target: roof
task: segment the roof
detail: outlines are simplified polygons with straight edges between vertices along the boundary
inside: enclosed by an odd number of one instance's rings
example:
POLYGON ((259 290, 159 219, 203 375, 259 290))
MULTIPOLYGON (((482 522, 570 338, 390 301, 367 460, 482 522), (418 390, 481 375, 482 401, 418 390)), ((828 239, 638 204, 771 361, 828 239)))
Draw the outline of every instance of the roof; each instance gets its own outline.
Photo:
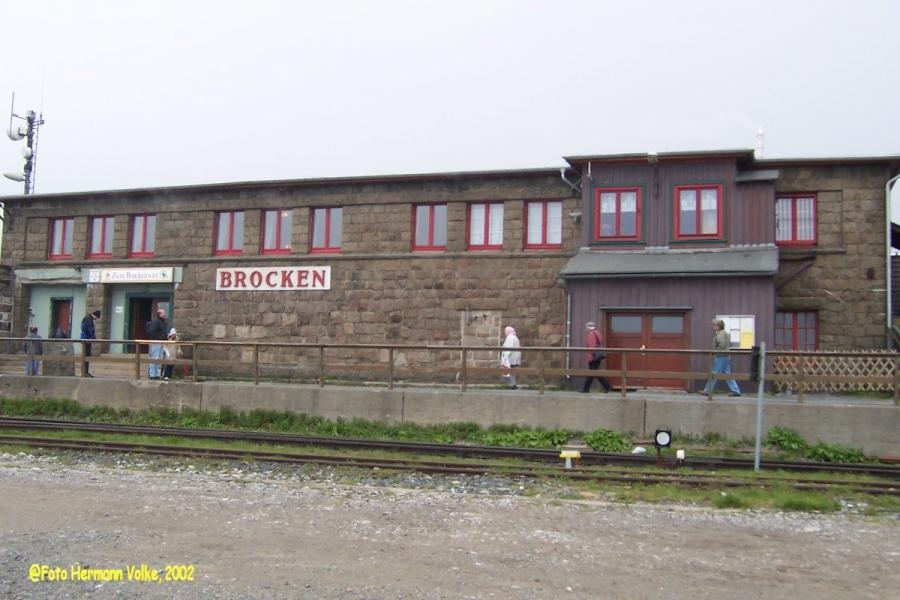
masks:
POLYGON ((871 164, 879 164, 900 165, 900 155, 882 155, 880 156, 856 156, 834 157, 804 157, 786 158, 760 159, 754 161, 754 166, 761 167, 798 166, 831 165, 852 164, 852 165, 871 164))
POLYGON ((583 249, 570 260, 559 274, 565 279, 588 278, 626 277, 711 276, 744 275, 774 276, 778 268, 778 249, 773 245, 759 246, 743 246, 709 249, 686 249, 654 248, 636 251, 598 250, 583 249))
POLYGON ((398 174, 339 177, 209 183, 203 184, 100 190, 26 195, 22 194, 10 196, 0 197, 0 202, 13 202, 36 198, 57 198, 112 195, 119 196, 139 196, 181 192, 210 192, 260 188, 306 187, 332 185, 378 183, 401 183, 405 182, 455 180, 470 178, 495 178, 525 176, 559 176, 560 167, 550 167, 506 170, 462 171, 454 172, 407 174, 398 174))
POLYGON ((753 149, 723 149, 721 150, 687 151, 634 153, 598 155, 567 156, 563 158, 572 165, 589 163, 639 163, 682 160, 701 160, 720 159, 743 160, 748 161, 753 159, 754 153, 753 149))

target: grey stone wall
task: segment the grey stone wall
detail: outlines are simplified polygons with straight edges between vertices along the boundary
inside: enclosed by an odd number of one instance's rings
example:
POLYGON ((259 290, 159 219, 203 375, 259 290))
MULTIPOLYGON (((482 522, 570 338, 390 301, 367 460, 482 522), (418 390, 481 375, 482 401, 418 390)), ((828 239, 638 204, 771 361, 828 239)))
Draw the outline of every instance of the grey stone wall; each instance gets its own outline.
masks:
MULTIPOLYGON (((88 267, 147 266, 183 266, 183 280, 175 289, 172 319, 185 339, 275 341, 317 343, 365 343, 499 346, 503 325, 514 323, 525 345, 558 345, 565 342, 566 291, 557 283, 558 272, 578 247, 578 231, 568 212, 580 209, 580 201, 560 179, 557 170, 500 174, 451 174, 389 178, 188 188, 32 198, 27 205, 17 206, 18 219, 9 227, 3 250, 4 262, 11 265, 88 267), (294 266, 327 264, 333 271, 330 291, 266 291, 216 292, 215 272, 218 267, 294 266), (524 205, 529 200, 563 200, 563 248, 556 250, 524 250, 524 205), (499 251, 468 251, 466 245, 469 201, 504 203, 504 244, 499 251), (413 205, 440 202, 449 205, 446 252, 415 252, 411 250, 413 205), (343 207, 342 248, 340 254, 309 254, 311 212, 313 207, 343 207), (293 209, 292 252, 288 255, 260 255, 261 214, 264 209, 293 209), (245 210, 243 256, 214 256, 215 214, 227 210, 245 210), (156 256, 151 259, 128 259, 131 215, 157 214, 156 256), (87 259, 89 215, 112 215, 115 223, 113 259, 87 259), (73 260, 47 261, 49 219, 66 216, 75 218, 73 260), (463 313, 491 315, 491 327, 461 327, 463 313)), ((109 308, 109 289, 102 285, 88 285, 87 306, 109 308)), ((107 313, 97 326, 98 338, 109 336, 107 313)))

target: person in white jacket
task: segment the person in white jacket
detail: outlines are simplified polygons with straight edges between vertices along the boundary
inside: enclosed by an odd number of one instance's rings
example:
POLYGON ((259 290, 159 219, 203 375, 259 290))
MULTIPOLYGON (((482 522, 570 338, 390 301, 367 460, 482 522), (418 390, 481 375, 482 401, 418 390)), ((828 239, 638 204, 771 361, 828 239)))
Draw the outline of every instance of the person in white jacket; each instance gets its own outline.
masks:
POLYGON ((507 380, 508 387, 513 390, 517 390, 517 383, 514 369, 521 365, 521 359, 520 342, 514 327, 508 325, 505 329, 505 338, 502 346, 504 349, 501 354, 501 367, 508 369, 504 376, 507 380))

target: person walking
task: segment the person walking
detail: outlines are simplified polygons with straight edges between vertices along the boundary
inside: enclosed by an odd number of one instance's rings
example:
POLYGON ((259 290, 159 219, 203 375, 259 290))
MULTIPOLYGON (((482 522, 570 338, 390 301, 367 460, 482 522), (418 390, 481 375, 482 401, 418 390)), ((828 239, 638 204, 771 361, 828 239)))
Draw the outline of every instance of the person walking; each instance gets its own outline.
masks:
MULTIPOLYGON (((725 325, 723 320, 719 319, 713 319, 712 322, 714 332, 713 343, 713 350, 719 353, 714 355, 712 374, 731 374, 731 357, 726 353, 730 348, 730 340, 729 335, 725 330, 725 325)), ((727 379, 726 382, 730 392, 729 396, 733 397, 737 397, 741 396, 741 391, 737 383, 734 379, 727 379)), ((718 380, 711 377, 702 390, 698 392, 707 396, 711 396, 717 384, 718 380)))
POLYGON ((521 365, 521 359, 520 342, 515 328, 511 326, 507 326, 504 331, 505 335, 504 341, 502 345, 504 349, 501 354, 501 366, 508 371, 503 375, 507 380, 508 387, 513 390, 517 390, 517 382, 514 370, 521 365))
POLYGON ((155 317, 151 322, 147 324, 146 331, 150 340, 157 341, 149 344, 149 357, 151 360, 148 369, 148 377, 152 380, 160 380, 163 370, 162 366, 153 360, 160 360, 164 359, 164 344, 159 342, 167 340, 168 330, 167 312, 163 309, 158 309, 155 317))
POLYGON ((23 349, 26 355, 25 371, 27 376, 34 376, 39 374, 40 362, 40 357, 43 353, 42 339, 38 332, 38 326, 31 326, 23 346, 23 349))
MULTIPOLYGON (((102 312, 98 309, 87 315, 81 322, 81 328, 80 339, 85 340, 91 340, 96 339, 95 322, 101 318, 102 312)), ((82 365, 82 377, 95 377, 89 371, 89 361, 85 360, 82 365)), ((83 350, 85 358, 92 356, 92 343, 83 343, 83 350)))
MULTIPOLYGON (((602 337, 594 322, 589 322, 586 324, 587 334, 585 345, 592 350, 587 351, 587 363, 590 370, 599 370, 601 362, 605 359, 606 355, 599 348, 603 347, 602 337)), ((581 393, 588 393, 595 377, 603 388, 605 394, 611 390, 611 383, 605 376, 595 375, 590 375, 585 378, 581 393)))

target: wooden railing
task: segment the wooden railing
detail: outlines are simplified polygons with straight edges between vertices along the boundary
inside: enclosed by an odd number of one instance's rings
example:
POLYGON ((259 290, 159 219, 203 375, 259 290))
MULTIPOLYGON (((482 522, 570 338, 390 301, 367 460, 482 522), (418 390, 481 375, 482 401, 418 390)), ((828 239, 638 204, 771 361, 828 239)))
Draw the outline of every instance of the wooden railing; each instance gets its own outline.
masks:
MULTIPOLYGON (((146 377, 146 368, 153 363, 188 367, 191 381, 201 379, 272 381, 311 383, 366 383, 394 387, 399 384, 455 385, 464 391, 471 385, 501 385, 504 371, 499 365, 500 348, 477 346, 448 346, 380 344, 319 344, 271 342, 178 341, 186 357, 153 360, 142 353, 97 355, 97 349, 115 345, 169 344, 174 357, 176 343, 141 340, 78 340, 43 338, 44 356, 35 357, 49 364, 72 365, 72 374, 86 362, 96 365, 129 365, 135 379, 146 377), (94 356, 86 356, 85 343, 91 343, 94 356)), ((522 347, 523 366, 516 370, 517 377, 540 393, 563 386, 565 382, 591 375, 610 377, 623 398, 630 391, 647 388, 641 382, 659 379, 684 382, 682 389, 688 390, 711 379, 750 382, 750 350, 731 350, 733 373, 712 375, 712 350, 679 350, 604 348, 607 358, 601 371, 584 368, 588 347, 522 347), (675 371, 635 367, 643 363, 658 363, 663 359, 674 359, 687 367, 675 371), (610 361, 619 366, 608 369, 610 361)), ((794 352, 776 351, 767 353, 765 384, 769 390, 794 392, 801 403, 809 392, 891 392, 895 403, 900 405, 900 354, 893 352, 794 352)), ((19 359, 24 364, 29 355, 6 353, 5 360, 19 359)), ((25 338, 9 338, 11 348, 21 348, 25 338)))

